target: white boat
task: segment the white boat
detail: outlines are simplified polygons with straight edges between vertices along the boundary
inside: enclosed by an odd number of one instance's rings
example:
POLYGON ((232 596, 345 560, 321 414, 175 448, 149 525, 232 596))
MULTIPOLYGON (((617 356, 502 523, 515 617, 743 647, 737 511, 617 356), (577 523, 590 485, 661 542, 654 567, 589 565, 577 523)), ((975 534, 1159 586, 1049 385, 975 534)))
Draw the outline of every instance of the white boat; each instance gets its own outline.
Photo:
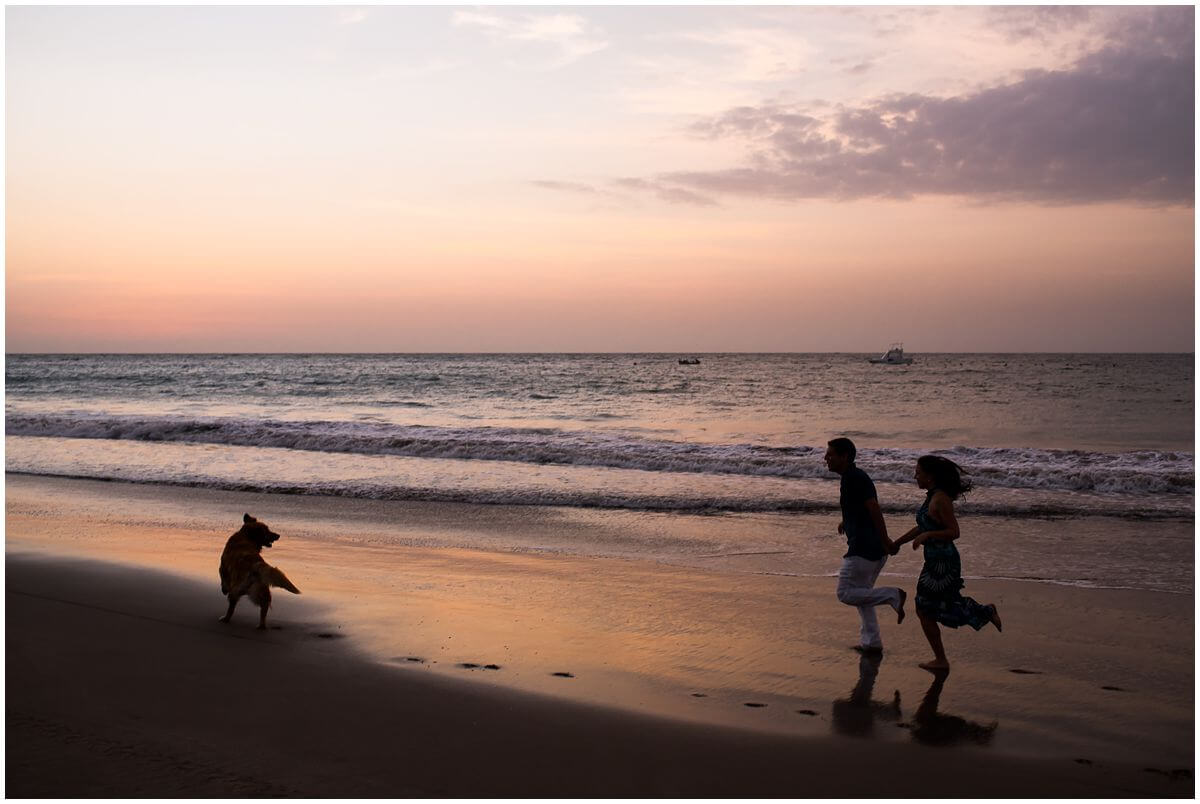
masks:
POLYGON ((905 365, 913 363, 913 359, 904 355, 903 343, 894 343, 882 356, 868 359, 870 363, 892 365, 905 365))

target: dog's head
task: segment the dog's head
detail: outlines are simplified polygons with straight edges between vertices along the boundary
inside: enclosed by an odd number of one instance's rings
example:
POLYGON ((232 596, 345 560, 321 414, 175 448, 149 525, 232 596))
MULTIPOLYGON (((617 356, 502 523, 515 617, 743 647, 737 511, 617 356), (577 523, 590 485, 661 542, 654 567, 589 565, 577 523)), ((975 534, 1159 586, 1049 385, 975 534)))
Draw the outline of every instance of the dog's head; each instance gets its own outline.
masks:
POLYGON ((249 538, 261 547, 271 548, 273 542, 280 538, 279 535, 271 531, 267 524, 256 519, 247 513, 243 518, 243 525, 240 532, 249 538))

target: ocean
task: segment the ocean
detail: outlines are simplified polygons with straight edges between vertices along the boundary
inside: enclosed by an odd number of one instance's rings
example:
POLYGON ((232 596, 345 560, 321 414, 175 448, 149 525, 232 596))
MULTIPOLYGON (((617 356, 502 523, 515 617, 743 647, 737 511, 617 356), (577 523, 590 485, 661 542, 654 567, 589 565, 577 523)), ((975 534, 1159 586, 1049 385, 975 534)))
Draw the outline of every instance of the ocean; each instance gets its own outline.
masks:
POLYGON ((821 460, 829 438, 848 435, 859 447, 859 464, 874 478, 893 536, 906 530, 922 497, 911 478, 915 459, 927 451, 948 456, 965 468, 977 488, 959 503, 966 576, 1191 593, 1193 588, 1194 456, 1193 356, 1172 354, 918 354, 910 366, 875 365, 859 354, 230 355, 8 355, 6 362, 6 471, 16 473, 295 495, 519 506, 531 512, 560 507, 611 525, 604 538, 522 540, 518 531, 476 547, 639 558, 682 564, 781 574, 828 574, 837 567, 837 481, 821 460))

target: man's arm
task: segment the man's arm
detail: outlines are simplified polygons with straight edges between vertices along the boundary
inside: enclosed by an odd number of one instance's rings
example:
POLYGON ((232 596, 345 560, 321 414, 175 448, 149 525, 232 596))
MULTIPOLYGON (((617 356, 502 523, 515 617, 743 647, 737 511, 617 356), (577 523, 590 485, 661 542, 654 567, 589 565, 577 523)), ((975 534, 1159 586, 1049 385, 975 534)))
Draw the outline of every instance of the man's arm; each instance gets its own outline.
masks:
POLYGON ((879 535, 883 549, 887 553, 892 554, 894 551, 893 543, 888 536, 887 529, 880 507, 876 498, 869 498, 864 503, 874 526, 875 532, 879 535))

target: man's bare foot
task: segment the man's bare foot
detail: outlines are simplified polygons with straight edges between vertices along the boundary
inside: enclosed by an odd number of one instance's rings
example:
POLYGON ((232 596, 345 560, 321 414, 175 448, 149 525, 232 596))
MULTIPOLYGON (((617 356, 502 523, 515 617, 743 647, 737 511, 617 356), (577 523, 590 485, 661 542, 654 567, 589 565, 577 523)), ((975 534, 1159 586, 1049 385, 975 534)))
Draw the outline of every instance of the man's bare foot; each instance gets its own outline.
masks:
POLYGON ((903 622, 906 615, 904 608, 907 597, 907 592, 903 589, 899 589, 900 603, 896 610, 897 612, 897 626, 903 622))
POLYGON ((930 661, 918 664, 919 667, 928 671, 935 672, 949 670, 950 666, 947 660, 935 660, 930 661))

